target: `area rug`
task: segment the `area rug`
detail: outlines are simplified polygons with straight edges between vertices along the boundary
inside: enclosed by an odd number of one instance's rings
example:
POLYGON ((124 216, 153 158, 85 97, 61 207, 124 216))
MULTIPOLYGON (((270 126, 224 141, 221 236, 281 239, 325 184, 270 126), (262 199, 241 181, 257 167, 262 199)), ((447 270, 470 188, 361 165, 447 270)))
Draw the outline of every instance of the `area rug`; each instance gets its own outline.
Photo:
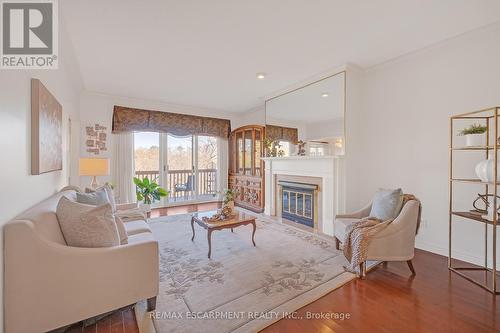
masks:
POLYGON ((150 220, 150 226, 155 237, 159 241, 160 255, 160 290, 157 301, 156 311, 151 314, 156 332, 167 332, 256 332, 286 316, 294 316, 297 309, 312 302, 349 281, 356 276, 345 271, 346 259, 331 240, 276 222, 257 219, 256 248, 251 241, 252 225, 235 228, 233 233, 229 230, 213 231, 212 236, 212 259, 207 258, 207 231, 195 224, 196 238, 191 242, 190 215, 177 215, 150 220))

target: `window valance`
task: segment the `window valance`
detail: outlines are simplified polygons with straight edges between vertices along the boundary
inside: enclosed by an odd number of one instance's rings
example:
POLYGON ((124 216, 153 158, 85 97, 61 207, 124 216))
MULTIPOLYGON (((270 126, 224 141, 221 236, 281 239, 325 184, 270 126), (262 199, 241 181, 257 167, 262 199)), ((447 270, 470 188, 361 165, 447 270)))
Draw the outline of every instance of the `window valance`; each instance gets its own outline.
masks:
POLYGON ((270 139, 276 141, 276 140, 292 142, 293 144, 297 144, 298 140, 298 129, 296 128, 283 127, 279 126, 271 125, 266 125, 266 137, 270 139))
POLYGON ((158 111, 154 111, 118 106, 115 105, 113 110, 112 129, 112 133, 121 133, 139 131, 162 132, 167 132, 177 136, 196 135, 207 135, 228 138, 231 131, 230 120, 173 113, 158 111))

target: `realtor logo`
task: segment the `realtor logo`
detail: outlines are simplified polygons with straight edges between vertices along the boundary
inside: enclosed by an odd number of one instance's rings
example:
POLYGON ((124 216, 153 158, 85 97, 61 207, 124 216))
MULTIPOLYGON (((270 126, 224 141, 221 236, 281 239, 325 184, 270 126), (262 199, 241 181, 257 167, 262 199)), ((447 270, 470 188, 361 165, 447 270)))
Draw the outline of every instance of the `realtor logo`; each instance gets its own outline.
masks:
POLYGON ((57 2, 54 0, 37 0, 28 2, 24 1, 6 0, 0 0, 2 21, 1 28, 1 57, 0 68, 5 69, 57 69, 58 63, 58 49, 57 2))

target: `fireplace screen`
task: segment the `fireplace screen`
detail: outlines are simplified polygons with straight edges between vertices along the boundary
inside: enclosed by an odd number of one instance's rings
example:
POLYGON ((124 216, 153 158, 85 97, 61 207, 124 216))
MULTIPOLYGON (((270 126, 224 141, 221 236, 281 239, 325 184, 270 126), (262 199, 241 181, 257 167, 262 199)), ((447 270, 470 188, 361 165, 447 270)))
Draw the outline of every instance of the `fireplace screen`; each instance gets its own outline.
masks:
POLYGON ((281 211, 282 217, 288 220, 314 228, 314 205, 316 185, 287 182, 279 182, 281 189, 281 211))

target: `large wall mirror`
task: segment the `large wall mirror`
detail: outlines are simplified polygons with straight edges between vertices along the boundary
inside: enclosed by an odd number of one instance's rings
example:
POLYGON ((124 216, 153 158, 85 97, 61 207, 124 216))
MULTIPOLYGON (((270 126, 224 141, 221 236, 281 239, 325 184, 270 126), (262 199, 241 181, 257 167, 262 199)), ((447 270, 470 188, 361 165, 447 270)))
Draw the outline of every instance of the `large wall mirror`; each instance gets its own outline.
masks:
POLYGON ((344 121, 345 105, 345 71, 275 97, 266 101, 266 157, 282 157, 303 155, 314 156, 320 156, 343 155, 345 144, 344 121))

